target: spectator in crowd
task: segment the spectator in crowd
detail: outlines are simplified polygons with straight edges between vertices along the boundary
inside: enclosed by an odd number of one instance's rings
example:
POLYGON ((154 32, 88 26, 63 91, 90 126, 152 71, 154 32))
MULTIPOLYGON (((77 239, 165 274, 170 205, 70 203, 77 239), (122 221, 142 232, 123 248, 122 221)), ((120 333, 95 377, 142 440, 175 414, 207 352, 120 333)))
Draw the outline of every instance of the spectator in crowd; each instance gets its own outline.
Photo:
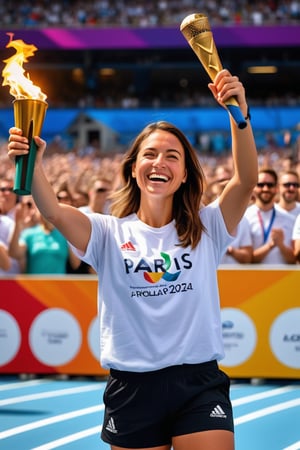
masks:
POLYGON ((177 24, 181 17, 199 10, 205 14, 209 14, 212 18, 212 23, 219 26, 231 24, 250 24, 254 25, 286 23, 297 23, 300 18, 300 10, 299 1, 291 1, 279 0, 275 2, 255 2, 248 0, 243 1, 225 0, 205 2, 200 2, 196 0, 182 1, 178 0, 153 2, 146 0, 139 0, 139 2, 126 2, 122 0, 115 0, 98 2, 87 0, 85 2, 66 0, 57 1, 53 3, 46 0, 41 0, 37 2, 16 3, 12 9, 10 2, 1 2, 1 11, 2 23, 11 29, 16 26, 31 27, 78 27, 110 26, 141 27, 168 26, 177 24))
POLYGON ((23 229, 36 226, 40 223, 40 214, 36 207, 33 199, 31 195, 21 195, 19 203, 21 203, 24 212, 23 217, 23 229))
POLYGON ((73 199, 73 206, 74 206, 78 208, 80 207, 87 206, 89 202, 89 196, 87 192, 81 189, 76 189, 73 193, 72 197, 73 199))
MULTIPOLYGON (((0 268, 0 276, 2 277, 8 275, 13 275, 20 274, 23 270, 23 265, 21 259, 20 261, 9 256, 8 248, 9 248, 10 237, 13 231, 14 227, 14 220, 9 217, 5 215, 0 215, 0 242, 2 246, 6 250, 9 257, 9 264, 4 264, 4 266, 0 268)), ((3 249, 3 255, 6 253, 3 249)))
POLYGON ((87 214, 96 213, 108 213, 109 209, 108 202, 108 197, 111 192, 112 188, 112 184, 110 180, 104 178, 100 178, 96 177, 98 178, 92 180, 90 188, 88 192, 89 198, 88 205, 79 207, 79 210, 87 214))
MULTIPOLYGON (((6 272, 10 269, 11 265, 11 261, 9 256, 7 247, 4 242, 0 240, 0 275, 1 277, 1 272, 6 272)), ((0 228, 1 226, 1 221, 0 223, 0 228)))
POLYGON ((290 215, 282 212, 275 208, 275 202, 278 186, 278 177, 276 172, 271 168, 262 168, 259 170, 258 183, 254 189, 255 203, 247 208, 245 215, 250 225, 253 249, 253 255, 252 262, 266 264, 295 264, 295 259, 292 243, 292 235, 294 222, 294 218, 290 215))
POLYGON ((221 264, 237 264, 235 263, 244 264, 248 264, 252 263, 253 245, 252 246, 251 232, 249 223, 245 217, 242 217, 237 227, 234 238, 230 245, 228 246, 226 251, 221 260, 221 264))
MULTIPOLYGON (((219 184, 219 187, 224 188, 227 182, 231 179, 232 175, 232 168, 227 165, 218 165, 215 170, 215 176, 216 180, 219 184), (219 183, 223 183, 223 185, 221 184, 219 183)), ((221 193, 220 191, 219 194, 221 193)))
MULTIPOLYGON (((248 264, 252 262, 252 255, 253 249, 249 223, 244 216, 242 217, 238 225, 234 234, 234 239, 227 248, 227 249, 221 260, 221 264, 234 264, 238 263, 243 264, 248 264)), ((231 170, 228 168, 223 168, 219 165, 215 173, 217 177, 221 179, 214 181, 213 186, 211 192, 212 192, 211 201, 213 201, 220 196, 229 180, 232 176, 231 170)))
MULTIPOLYGON (((9 245, 9 255, 18 260, 25 261, 24 273, 31 274, 66 274, 66 265, 69 258, 71 265, 75 268, 79 266, 80 261, 74 254, 70 248, 66 240, 60 232, 48 221, 41 215, 39 222, 32 226, 26 227, 26 219, 28 216, 28 206, 24 201, 17 205, 15 217, 15 222, 9 245)), ((36 208, 32 199, 31 212, 36 208)), ((35 210, 35 214, 39 213, 35 210)))
POLYGON ((227 163, 221 162, 221 159, 219 164, 213 170, 208 172, 207 169, 204 169, 205 175, 206 184, 203 197, 203 204, 207 204, 210 203, 219 197, 227 183, 231 179, 232 175, 232 170, 231 166, 227 163))
MULTIPOLYGON (((92 267, 83 261, 79 260, 79 264, 74 264, 74 256, 71 251, 71 253, 68 258, 66 265, 66 274, 94 274, 95 272, 92 267)), ((74 197, 71 193, 66 183, 57 190, 56 194, 57 200, 61 203, 74 206, 74 197)))
POLYGON ((59 202, 62 203, 72 205, 73 203, 73 198, 71 193, 67 186, 63 186, 56 191, 56 195, 59 202))
POLYGON ((293 244, 294 254, 298 264, 299 262, 300 264, 300 212, 296 218, 294 225, 292 239, 293 237, 293 244))
MULTIPOLYGON (((108 197, 112 189, 112 185, 111 181, 103 177, 97 177, 94 179, 92 179, 91 186, 88 192, 88 204, 78 207, 78 209, 86 214, 99 213, 109 213, 108 197)), ((81 261, 79 268, 76 271, 68 269, 68 273, 79 273, 94 274, 96 273, 92 266, 88 265, 85 261, 81 261)))
POLYGON ((8 253, 9 242, 10 236, 13 230, 14 226, 15 214, 15 210, 18 199, 17 195, 13 192, 13 188, 14 180, 10 178, 4 176, 0 178, 0 241, 2 249, 3 261, 4 261, 3 268, 0 264, 0 276, 11 275, 19 274, 22 270, 21 261, 17 261, 16 259, 10 257, 8 253), (5 256, 6 251, 9 259, 9 263, 8 265, 5 256))
POLYGON ((299 213, 300 215, 300 202, 298 201, 299 197, 300 178, 298 173, 294 170, 289 170, 280 174, 279 181, 279 201, 275 205, 276 209, 283 212, 287 212, 293 215, 295 219, 299 213))
MULTIPOLYGON (((233 421, 228 378, 218 367, 217 361, 224 356, 217 278, 217 269, 222 255, 232 238, 232 234, 244 213, 257 178, 257 154, 250 122, 243 131, 230 119, 234 173, 219 198, 214 203, 201 208, 204 177, 198 158, 187 137, 175 126, 164 121, 150 124, 136 137, 122 164, 123 185, 114 195, 110 214, 84 214, 76 208, 59 203, 44 172, 42 160, 46 144, 41 138, 34 137, 38 148, 34 172, 32 193, 42 214, 61 230, 80 256, 98 270, 98 289, 101 331, 101 365, 110 369, 108 384, 104 394, 105 412, 101 437, 114 448, 139 448, 182 449, 211 448, 234 449, 233 421), (222 405, 222 417, 211 416, 217 405, 222 405)), ((235 96, 245 118, 248 110, 243 84, 226 70, 221 70, 209 87, 215 99, 224 107, 229 97, 235 96)), ((28 151, 28 141, 21 131, 13 127, 10 131, 8 154, 13 158, 28 151)))
POLYGON ((10 270, 12 265, 11 258, 9 257, 7 244, 10 231, 9 231, 13 226, 13 221, 7 217, 0 215, 0 276, 2 276, 10 270))
POLYGON ((12 178, 8 178, 4 177, 0 179, 0 213, 14 219, 14 217, 16 205, 18 201, 18 196, 13 192, 14 181, 12 178))

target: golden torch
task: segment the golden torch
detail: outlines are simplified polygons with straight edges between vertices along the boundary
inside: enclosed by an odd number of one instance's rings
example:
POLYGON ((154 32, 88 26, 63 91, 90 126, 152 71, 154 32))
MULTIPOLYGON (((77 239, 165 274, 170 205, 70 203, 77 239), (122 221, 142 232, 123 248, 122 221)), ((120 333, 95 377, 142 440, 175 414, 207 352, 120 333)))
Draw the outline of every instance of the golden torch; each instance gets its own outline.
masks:
POLYGON ((22 129, 23 133, 28 139, 30 148, 28 155, 16 156, 16 170, 14 184, 14 192, 20 195, 27 195, 31 193, 31 187, 37 147, 34 141, 33 137, 41 134, 42 127, 44 120, 48 104, 46 102, 46 95, 42 93, 41 89, 33 84, 29 77, 24 75, 23 63, 28 62, 28 58, 33 55, 37 48, 33 45, 26 44, 21 40, 12 40, 13 34, 9 33, 11 39, 5 48, 13 47, 17 52, 8 59, 3 61, 6 64, 2 72, 3 80, 2 86, 8 85, 10 88, 10 93, 15 99, 13 102, 15 127, 22 129))
MULTIPOLYGON (((222 65, 216 48, 208 19, 205 15, 196 13, 198 14, 192 14, 186 17, 182 22, 180 26, 180 30, 202 64, 212 81, 214 80, 218 72, 222 70, 222 65)), ((225 103, 228 110, 240 129, 246 128, 247 123, 243 115, 235 98, 231 97, 225 103)))

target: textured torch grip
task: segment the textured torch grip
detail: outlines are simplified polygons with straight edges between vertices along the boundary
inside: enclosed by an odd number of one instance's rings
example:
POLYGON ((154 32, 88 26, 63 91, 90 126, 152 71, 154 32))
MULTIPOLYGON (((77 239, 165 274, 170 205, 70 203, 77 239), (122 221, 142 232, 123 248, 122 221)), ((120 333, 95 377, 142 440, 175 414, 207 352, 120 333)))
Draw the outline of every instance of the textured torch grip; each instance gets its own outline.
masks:
POLYGON ((37 147, 31 136, 29 139, 29 144, 30 146, 28 155, 17 156, 15 163, 15 173, 14 186, 13 191, 18 195, 31 195, 31 188, 33 173, 35 162, 37 147))

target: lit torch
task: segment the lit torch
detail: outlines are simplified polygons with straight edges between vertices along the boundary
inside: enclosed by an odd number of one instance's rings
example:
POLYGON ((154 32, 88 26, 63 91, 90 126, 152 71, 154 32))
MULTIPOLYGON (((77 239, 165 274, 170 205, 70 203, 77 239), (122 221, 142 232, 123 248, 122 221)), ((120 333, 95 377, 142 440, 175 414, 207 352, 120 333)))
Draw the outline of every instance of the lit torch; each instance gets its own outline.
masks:
POLYGON ((31 186, 37 148, 33 138, 36 135, 40 136, 48 104, 46 102, 47 96, 42 92, 40 88, 34 85, 30 79, 28 73, 26 77, 22 64, 28 62, 28 58, 32 56, 37 49, 34 45, 25 44, 22 40, 12 40, 13 34, 9 33, 11 39, 5 48, 13 47, 17 52, 8 59, 4 60, 5 66, 2 72, 3 80, 2 86, 8 85, 10 88, 10 93, 15 99, 13 102, 15 127, 22 129, 23 133, 28 139, 30 148, 28 155, 16 156, 16 169, 14 185, 14 192, 20 195, 27 195, 31 193, 31 186))

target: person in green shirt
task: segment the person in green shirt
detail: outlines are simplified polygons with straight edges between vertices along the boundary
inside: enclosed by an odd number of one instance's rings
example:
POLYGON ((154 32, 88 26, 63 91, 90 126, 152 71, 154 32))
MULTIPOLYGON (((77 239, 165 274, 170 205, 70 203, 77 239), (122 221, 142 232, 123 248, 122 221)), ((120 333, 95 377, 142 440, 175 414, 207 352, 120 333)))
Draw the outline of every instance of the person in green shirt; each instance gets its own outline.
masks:
POLYGON ((66 274, 67 261, 69 260, 74 269, 80 264, 80 260, 75 256, 70 248, 66 239, 56 228, 41 215, 39 215, 38 223, 25 227, 30 217, 35 217, 38 212, 34 204, 33 200, 19 203, 16 209, 15 224, 14 230, 11 237, 9 247, 9 253, 11 257, 25 261, 24 273, 29 274, 66 274))

